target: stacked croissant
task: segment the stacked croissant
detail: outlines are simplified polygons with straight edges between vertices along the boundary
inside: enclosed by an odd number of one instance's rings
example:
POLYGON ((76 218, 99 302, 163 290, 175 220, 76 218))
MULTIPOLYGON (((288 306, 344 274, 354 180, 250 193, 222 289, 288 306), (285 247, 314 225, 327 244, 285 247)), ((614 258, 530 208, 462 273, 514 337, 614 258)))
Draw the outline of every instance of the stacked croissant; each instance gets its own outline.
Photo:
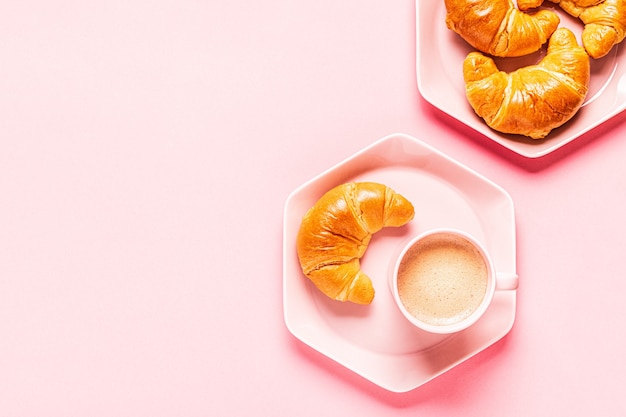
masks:
POLYGON ((626 36, 626 0, 551 0, 569 14, 580 19, 584 25, 581 47, 570 29, 559 27, 560 20, 557 14, 549 10, 530 11, 542 5, 543 0, 517 0, 517 8, 512 0, 445 0, 447 26, 477 50, 469 53, 462 65, 467 98, 474 111, 494 130, 504 133, 524 135, 534 139, 543 139, 554 129, 564 124, 574 116, 582 106, 589 88, 590 74, 590 58, 597 59, 603 57, 626 36), (499 70, 490 55, 498 57, 520 57, 537 51, 548 41, 547 54, 539 63, 508 73, 499 70))

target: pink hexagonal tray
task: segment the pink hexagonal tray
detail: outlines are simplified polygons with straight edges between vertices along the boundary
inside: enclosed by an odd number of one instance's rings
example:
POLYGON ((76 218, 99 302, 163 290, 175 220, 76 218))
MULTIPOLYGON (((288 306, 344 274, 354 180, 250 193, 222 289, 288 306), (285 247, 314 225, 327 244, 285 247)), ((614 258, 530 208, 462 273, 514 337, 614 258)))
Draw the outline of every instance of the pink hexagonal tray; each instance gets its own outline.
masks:
POLYGON ((410 326, 393 302, 388 283, 389 270, 399 249, 413 236, 431 228, 452 227, 463 229, 479 237, 491 253, 498 269, 516 272, 515 218, 512 199, 501 187, 415 138, 402 134, 393 134, 380 140, 299 187, 289 195, 284 210, 283 286, 284 318, 288 329, 296 338, 377 385, 393 392, 406 392, 419 386, 480 352, 506 335, 512 327, 515 317, 516 291, 499 292, 485 316, 471 328, 451 336, 429 335, 410 326), (362 269, 372 278, 376 294, 371 306, 363 306, 331 300, 318 291, 302 273, 296 253, 295 242, 302 216, 325 192, 336 185, 352 181, 373 181, 386 184, 412 201, 416 211, 415 219, 404 227, 384 229, 374 236, 361 263, 362 269))
MULTIPOLYGON (((416 0, 417 85, 422 97, 437 108, 510 150, 528 158, 536 158, 544 156, 560 148, 620 113, 626 109, 626 49, 623 44, 614 47, 608 55, 600 59, 591 61, 591 78, 588 95, 584 104, 575 117, 559 128, 552 131, 544 140, 534 140, 517 135, 502 134, 491 129, 474 112, 466 100, 462 68, 463 61, 469 52, 473 50, 461 37, 446 27, 445 18, 446 11, 444 0, 416 0)), ((517 58, 495 58, 496 63, 500 69, 508 72, 518 68, 537 63, 545 54, 545 47, 537 53, 517 58)), ((548 8, 556 12, 561 19, 560 25, 569 28, 577 35, 579 44, 583 26, 581 22, 562 11, 559 7, 546 2, 548 8)))

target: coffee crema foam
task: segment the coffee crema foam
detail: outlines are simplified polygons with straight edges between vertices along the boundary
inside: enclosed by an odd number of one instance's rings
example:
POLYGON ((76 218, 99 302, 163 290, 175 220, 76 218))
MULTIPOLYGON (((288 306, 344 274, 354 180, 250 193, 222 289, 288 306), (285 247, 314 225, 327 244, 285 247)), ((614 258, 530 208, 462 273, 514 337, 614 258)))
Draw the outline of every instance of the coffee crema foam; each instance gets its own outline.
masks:
POLYGON ((433 325, 448 325, 457 323, 468 317, 478 308, 485 296, 487 289, 488 271, 486 263, 478 249, 463 237, 451 234, 429 236, 419 241, 408 250, 400 263, 398 271, 398 292, 401 300, 408 312, 421 321, 433 325))

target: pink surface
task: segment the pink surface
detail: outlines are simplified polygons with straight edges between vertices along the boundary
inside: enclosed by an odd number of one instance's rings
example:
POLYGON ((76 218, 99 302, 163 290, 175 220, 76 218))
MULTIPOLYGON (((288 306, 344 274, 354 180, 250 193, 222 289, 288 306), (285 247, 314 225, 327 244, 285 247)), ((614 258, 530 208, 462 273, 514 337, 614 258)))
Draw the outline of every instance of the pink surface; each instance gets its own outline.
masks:
POLYGON ((181 1, 5 2, 0 18, 0 335, 0 416, 26 416, 409 415, 467 416, 624 415, 623 388, 626 384, 624 324, 626 280, 624 224, 626 173, 626 114, 621 114, 549 156, 533 160, 520 157, 432 107, 419 96, 415 73, 415 6, 413 1, 223 2, 181 1), (296 187, 382 137, 395 132, 413 135, 501 185, 514 199, 517 227, 517 269, 520 276, 515 325, 507 336, 483 352, 415 390, 402 394, 389 393, 296 340, 285 327, 282 306, 282 221, 285 199, 296 187))

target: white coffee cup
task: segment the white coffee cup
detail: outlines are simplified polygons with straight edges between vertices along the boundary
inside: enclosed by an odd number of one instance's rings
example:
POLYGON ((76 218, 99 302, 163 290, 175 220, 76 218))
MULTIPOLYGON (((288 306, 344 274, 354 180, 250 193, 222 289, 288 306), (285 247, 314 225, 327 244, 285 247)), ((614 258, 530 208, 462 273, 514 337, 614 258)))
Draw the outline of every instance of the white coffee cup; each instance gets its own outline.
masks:
POLYGON ((495 291, 515 290, 518 286, 518 277, 515 273, 495 271, 492 259, 479 241, 464 231, 453 229, 434 229, 421 234, 410 240, 400 253, 395 263, 391 279, 391 290, 396 303, 403 314, 412 324, 421 329, 432 333, 447 334, 458 332, 467 328, 480 319, 491 304, 495 291))

